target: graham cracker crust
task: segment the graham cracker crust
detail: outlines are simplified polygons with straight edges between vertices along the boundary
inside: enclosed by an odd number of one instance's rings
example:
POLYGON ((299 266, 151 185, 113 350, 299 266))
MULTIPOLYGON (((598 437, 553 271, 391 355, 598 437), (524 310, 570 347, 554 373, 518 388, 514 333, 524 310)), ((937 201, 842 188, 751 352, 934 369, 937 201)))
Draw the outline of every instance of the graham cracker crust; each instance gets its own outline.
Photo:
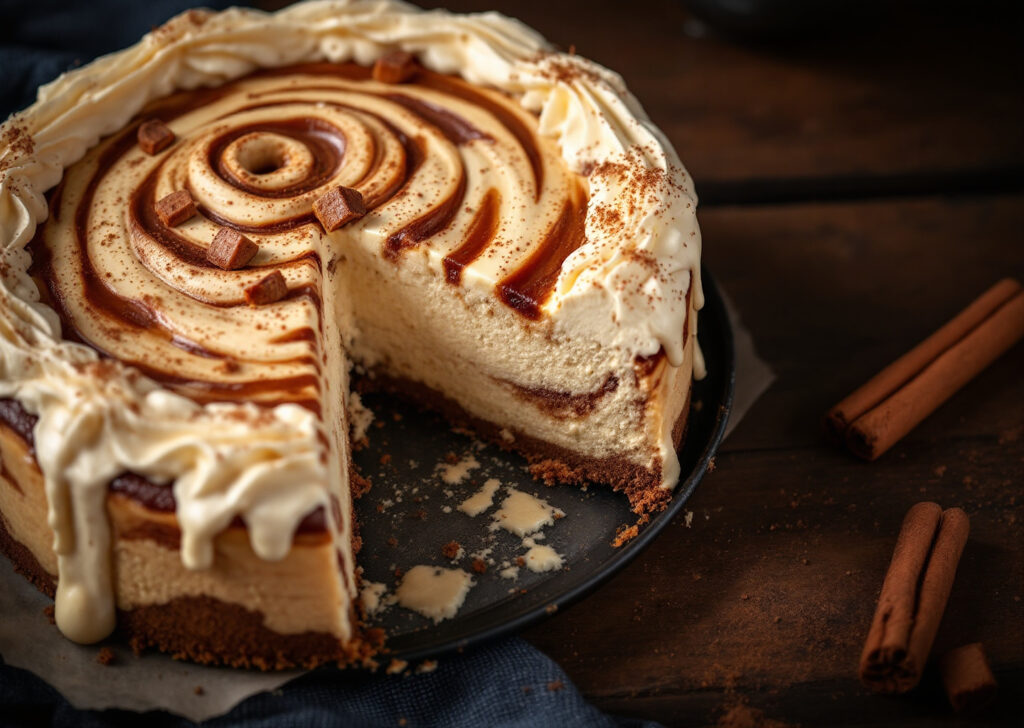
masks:
MULTIPOLYGON (((355 388, 361 392, 384 391, 399 394, 426 410, 440 414, 457 427, 465 427, 481 438, 507 451, 517 452, 528 460, 531 474, 549 486, 560 484, 580 485, 590 482, 603 483, 626 495, 634 512, 646 523, 651 514, 666 509, 673 492, 660 487, 661 477, 660 467, 652 471, 616 456, 598 458, 590 457, 478 418, 467 412, 460 404, 422 383, 374 372, 355 381, 355 388), (511 442, 502 432, 513 434, 511 442)), ((689 403, 689 392, 686 403, 673 427, 674 444, 677 448, 685 433, 689 403)))
MULTIPOLYGON (((168 603, 118 611, 118 632, 136 652, 153 647, 174 657, 202 664, 273 670, 334 664, 366 663, 383 650, 385 635, 380 629, 365 630, 345 644, 329 633, 310 632, 288 636, 265 628, 262 614, 207 596, 175 598, 168 603)), ((510 442, 507 429, 470 415, 461 405, 421 383, 379 375, 359 379, 355 386, 361 391, 385 390, 399 393, 420 406, 445 417, 454 425, 469 428, 479 437, 527 458, 531 474, 548 485, 599 482, 625 493, 640 521, 617 537, 616 545, 626 542, 652 514, 665 509, 673 493, 660 487, 661 472, 646 469, 619 457, 591 458, 513 430, 510 442)), ((15 569, 51 599, 55 594, 55 580, 39 563, 31 551, 11 536, 4 518, 0 513, 0 551, 12 561, 15 569)), ((685 434, 690 394, 671 433, 677 448, 685 434)), ((368 484, 352 469, 354 498, 368 490, 368 484)), ((353 517, 353 546, 359 550, 358 524, 353 517)), ((354 612, 353 625, 363 623, 354 612)), ((31 445, 31 433, 21 438, 31 445)))
MULTIPOLYGON (((344 644, 331 634, 315 632, 285 635, 265 628, 261 614, 208 596, 176 598, 165 604, 141 607, 129 610, 117 610, 118 633, 138 653, 147 648, 153 647, 172 656, 201 664, 272 670, 295 668, 312 668, 325 664, 347 665, 367 661, 383 647, 384 635, 380 629, 367 630, 360 636, 344 644)), ((56 585, 52 576, 45 571, 31 552, 11 536, 5 518, 0 514, 0 551, 10 559, 16 571, 50 598, 55 597, 56 585)))

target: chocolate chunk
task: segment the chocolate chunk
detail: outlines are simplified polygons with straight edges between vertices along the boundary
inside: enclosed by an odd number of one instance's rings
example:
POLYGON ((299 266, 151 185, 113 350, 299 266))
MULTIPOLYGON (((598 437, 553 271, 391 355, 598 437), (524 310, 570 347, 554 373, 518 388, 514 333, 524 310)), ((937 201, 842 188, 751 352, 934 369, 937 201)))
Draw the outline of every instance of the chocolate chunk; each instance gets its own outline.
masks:
POLYGON ((418 68, 413 55, 403 51, 393 51, 377 59, 373 67, 372 75, 375 80, 385 83, 394 84, 401 83, 412 77, 418 68))
POLYGON ((329 232, 334 231, 352 220, 360 218, 366 214, 366 208, 361 193, 355 189, 339 186, 325 194, 313 203, 313 211, 325 230, 329 232))
POLYGON ((138 129, 137 136, 139 146, 149 155, 154 155, 164 150, 175 140, 175 133, 160 120, 150 120, 141 124, 138 129))
POLYGON ((258 252, 258 245, 237 231, 223 226, 218 232, 207 250, 206 257, 209 262, 225 270, 235 270, 246 266, 258 252))
POLYGON ((188 190, 178 190, 157 201, 155 205, 155 210, 162 223, 169 227, 175 227, 185 222, 196 214, 195 204, 188 190))
POLYGON ((286 280, 278 269, 271 273, 245 289, 244 294, 247 302, 252 306, 258 306, 273 303, 280 300, 286 296, 288 292, 286 280))

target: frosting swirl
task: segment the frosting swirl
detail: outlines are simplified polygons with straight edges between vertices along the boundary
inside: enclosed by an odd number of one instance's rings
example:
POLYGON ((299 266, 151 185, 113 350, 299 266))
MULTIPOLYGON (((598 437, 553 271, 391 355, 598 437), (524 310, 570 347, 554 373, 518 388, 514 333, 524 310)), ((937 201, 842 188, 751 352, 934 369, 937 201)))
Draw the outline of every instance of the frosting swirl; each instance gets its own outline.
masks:
POLYGON ((178 140, 169 150, 152 158, 133 142, 138 121, 92 150, 67 173, 52 201, 53 212, 37 238, 35 258, 69 332, 200 402, 244 397, 268 405, 292 400, 319 412, 319 369, 316 345, 323 281, 321 264, 354 240, 375 240, 382 256, 396 261, 418 247, 428 252, 450 284, 486 286, 526 318, 539 319, 566 258, 582 244, 587 200, 584 180, 567 169, 552 142, 536 135, 536 121, 509 96, 474 88, 460 80, 423 70, 414 83, 397 86, 371 81, 368 68, 356 65, 310 64, 258 74, 213 90, 184 92, 151 106, 139 118, 159 118, 173 130, 178 140), (369 213, 327 237, 311 211, 316 199, 338 184, 359 190, 369 213), (244 270, 224 271, 206 262, 206 249, 222 225, 243 231, 260 246, 257 258, 244 270), (242 293, 271 269, 283 272, 291 301, 264 309, 247 308, 242 293), (180 226, 168 226, 155 214, 156 201, 182 188, 191 193, 200 214, 180 226))

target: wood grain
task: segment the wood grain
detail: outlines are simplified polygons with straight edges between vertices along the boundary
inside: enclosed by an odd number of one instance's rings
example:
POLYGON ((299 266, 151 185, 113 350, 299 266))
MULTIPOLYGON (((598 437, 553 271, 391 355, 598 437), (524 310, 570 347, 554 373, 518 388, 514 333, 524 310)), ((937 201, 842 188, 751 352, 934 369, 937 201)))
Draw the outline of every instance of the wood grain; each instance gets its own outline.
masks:
POLYGON ((523 20, 562 48, 570 48, 619 72, 654 120, 669 137, 695 179, 704 204, 919 191, 1010 186, 1020 189, 1024 164, 1024 94, 1017 92, 1024 55, 1019 11, 1006 4, 987 3, 977 12, 966 12, 961 4, 939 3, 920 4, 878 3, 879 11, 855 27, 837 28, 830 36, 777 46, 745 46, 719 36, 687 15, 681 2, 670 0, 631 0, 627 6, 620 2, 443 0, 423 3, 464 11, 495 9, 523 20))
MULTIPOLYGON (((892 699, 869 695, 856 681, 856 663, 904 512, 915 502, 925 499, 963 507, 972 517, 972 534, 935 649, 940 653, 960 642, 983 641, 1001 678, 1019 682, 1024 674, 1024 642, 1010 625, 1024 625, 1024 544, 1020 537, 1024 506, 1019 490, 1024 464, 1024 346, 1015 347, 876 463, 866 465, 827 443, 818 424, 829 405, 929 332, 999 276, 1024 274, 1020 232, 1024 227, 1024 197, 1008 196, 973 200, 920 200, 711 209, 701 216, 708 264, 733 298, 779 379, 723 446, 715 468, 691 499, 692 525, 679 518, 637 562, 586 601, 532 630, 528 639, 559 661, 587 694, 604 707, 687 724, 714 721, 715 711, 740 698, 762 700, 782 719, 840 724, 883 723, 892 699)), ((924 710, 899 707, 909 718, 943 714, 942 691, 924 710)))

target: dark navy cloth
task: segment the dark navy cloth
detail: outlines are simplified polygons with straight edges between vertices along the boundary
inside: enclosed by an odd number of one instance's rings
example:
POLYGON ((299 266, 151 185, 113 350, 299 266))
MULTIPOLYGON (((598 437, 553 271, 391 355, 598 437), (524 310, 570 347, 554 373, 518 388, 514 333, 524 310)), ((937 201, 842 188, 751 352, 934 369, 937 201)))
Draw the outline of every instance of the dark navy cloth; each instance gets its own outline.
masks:
MULTIPOLYGON (((586 702, 557 664, 519 638, 510 638, 441 659, 435 672, 405 676, 375 675, 356 671, 316 670, 276 691, 254 696, 207 725, 279 728, 327 726, 511 726, 556 728, 654 725, 608 717, 586 702)), ((151 28, 193 5, 218 8, 245 3, 220 0, 0 0, 0 119, 31 104, 40 85, 97 56, 129 46, 151 28)), ((0 726, 112 726, 145 724, 151 727, 193 725, 188 721, 160 711, 144 714, 114 710, 91 712, 75 710, 49 685, 28 672, 5 665, 0 658, 0 726)))
MULTIPOLYGON (((555 663, 521 639, 512 638, 485 645, 461 655, 441 657, 431 673, 392 676, 328 669, 313 671, 275 691, 250 697, 227 714, 202 724, 214 728, 284 728, 405 726, 550 728, 648 726, 655 724, 607 716, 586 702, 555 663)), ((71 708, 54 689, 26 671, 0 665, 0 724, 7 726, 51 726, 83 728, 145 724, 149 728, 192 726, 192 722, 161 712, 142 714, 125 711, 79 711, 71 708)), ((131 666, 118 665, 107 669, 126 669, 131 666)))
POLYGON ((216 9, 248 4, 244 1, 216 0, 0 0, 0 120, 33 102, 39 86, 54 79, 62 73, 97 57, 132 45, 151 29, 190 7, 202 6, 216 9))

